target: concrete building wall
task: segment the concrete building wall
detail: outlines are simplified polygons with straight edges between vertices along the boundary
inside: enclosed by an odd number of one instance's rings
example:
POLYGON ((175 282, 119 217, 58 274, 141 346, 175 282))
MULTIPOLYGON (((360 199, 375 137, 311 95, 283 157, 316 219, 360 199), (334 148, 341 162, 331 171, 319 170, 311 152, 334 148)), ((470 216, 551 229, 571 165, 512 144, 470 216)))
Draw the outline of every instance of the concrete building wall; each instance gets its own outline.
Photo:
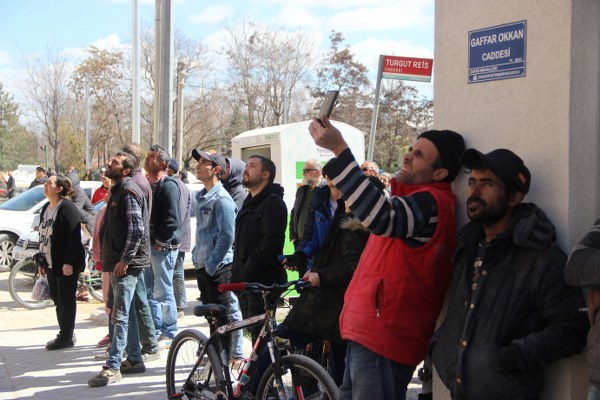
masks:
MULTIPOLYGON (((600 170, 599 164, 600 126, 600 2, 593 0, 506 0, 501 2, 486 0, 437 0, 435 12, 434 101, 436 129, 455 129, 464 135, 468 146, 487 153, 496 148, 509 148, 522 157, 532 173, 531 189, 525 200, 536 203, 544 209, 556 226, 559 244, 567 253, 589 229, 600 211, 599 202, 600 170), (468 31, 527 20, 526 49, 526 77, 467 84, 468 62, 468 31)), ((587 388, 585 358, 578 356, 548 367, 543 399, 584 399, 587 388)), ((466 173, 454 185, 461 207, 459 211, 460 226, 466 221, 464 206, 466 186, 466 173)), ((435 380, 435 399, 449 398, 440 381, 435 380)))

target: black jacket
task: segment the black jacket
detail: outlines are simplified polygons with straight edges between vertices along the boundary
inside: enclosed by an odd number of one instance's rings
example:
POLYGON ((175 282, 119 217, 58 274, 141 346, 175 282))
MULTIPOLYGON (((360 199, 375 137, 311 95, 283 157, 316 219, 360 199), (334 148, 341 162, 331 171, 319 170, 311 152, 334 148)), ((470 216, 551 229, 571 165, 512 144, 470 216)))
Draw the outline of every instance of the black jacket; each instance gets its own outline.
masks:
MULTIPOLYGON (((54 275, 63 276, 62 267, 65 263, 73 266, 74 275, 82 272, 85 266, 85 251, 81 241, 81 220, 79 211, 75 204, 69 200, 63 200, 57 212, 51 239, 51 258, 52 271, 54 275)), ((46 203, 42 208, 40 214, 40 227, 43 223, 44 213, 50 203, 46 203)))
POLYGON ((311 272, 319 273, 320 287, 303 291, 284 322, 288 326, 293 329, 313 336, 338 342, 342 341, 339 328, 339 318, 344 302, 344 295, 353 275, 369 236, 369 233, 359 220, 355 218, 350 214, 337 214, 321 250, 318 254, 311 272))
POLYGON ((165 176, 154 185, 152 200, 152 210, 150 220, 150 232, 151 246, 158 245, 164 247, 169 245, 178 248, 181 242, 182 226, 180 223, 180 192, 175 179, 165 176))
POLYGON ((231 282, 258 282, 266 284, 287 282, 287 274, 278 259, 278 255, 282 254, 285 238, 285 233, 287 222, 287 209, 283 199, 283 187, 278 184, 269 184, 255 197, 249 194, 236 218, 234 245, 234 257, 231 282))
POLYGON ((131 193, 137 201, 141 208, 144 225, 144 234, 135 255, 128 265, 132 268, 138 267, 150 267, 149 217, 149 213, 147 209, 147 203, 142 190, 131 178, 128 177, 117 183, 111 189, 111 193, 110 197, 100 230, 100 242, 102 247, 101 258, 102 264, 105 271, 110 272, 114 271, 115 265, 121 260, 125 246, 128 234, 128 219, 124 196, 126 192, 131 193))
POLYGON ((294 242, 297 248, 299 241, 304 238, 299 236, 298 231, 300 220, 299 222, 300 213, 305 212, 310 215, 311 211, 310 208, 312 200, 306 202, 303 199, 308 195, 314 195, 319 188, 324 186, 325 182, 323 179, 314 189, 307 185, 300 186, 297 190, 296 193, 293 207, 290 213, 289 234, 290 240, 294 242), (304 201, 304 210, 302 207, 304 201))
POLYGON ((482 225, 471 221, 459 233, 459 242, 454 258, 454 276, 449 292, 450 297, 446 319, 431 341, 431 358, 442 381, 453 393, 455 399, 518 400, 537 399, 542 389, 543 366, 562 358, 582 352, 588 327, 587 316, 577 310, 584 305, 580 291, 566 284, 563 276, 566 257, 554 241, 554 227, 540 208, 530 203, 519 205, 507 231, 499 235, 486 249, 477 286, 471 295, 473 267, 479 244, 484 236, 482 225))

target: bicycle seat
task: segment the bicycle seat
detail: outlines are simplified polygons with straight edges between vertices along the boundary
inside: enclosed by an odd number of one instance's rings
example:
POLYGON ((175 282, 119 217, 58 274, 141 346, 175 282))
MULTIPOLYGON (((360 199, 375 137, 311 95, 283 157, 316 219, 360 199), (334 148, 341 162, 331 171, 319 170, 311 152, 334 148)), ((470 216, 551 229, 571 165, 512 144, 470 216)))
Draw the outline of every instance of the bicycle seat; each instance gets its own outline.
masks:
POLYGON ((227 309, 223 305, 217 304, 202 304, 194 307, 193 311, 194 315, 199 317, 203 316, 209 318, 209 317, 216 318, 220 319, 228 315, 227 309))

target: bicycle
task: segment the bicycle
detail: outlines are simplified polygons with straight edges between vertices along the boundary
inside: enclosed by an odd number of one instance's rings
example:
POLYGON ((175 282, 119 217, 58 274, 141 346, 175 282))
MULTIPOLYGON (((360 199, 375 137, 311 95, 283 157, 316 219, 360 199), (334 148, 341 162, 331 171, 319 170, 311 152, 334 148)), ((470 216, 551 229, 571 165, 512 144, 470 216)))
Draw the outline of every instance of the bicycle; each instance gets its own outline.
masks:
MULTIPOLYGON (((32 297, 32 291, 36 281, 40 277, 37 265, 31 256, 20 261, 13 266, 8 281, 9 291, 14 301, 24 308, 32 310, 45 308, 53 304, 52 299, 42 300, 34 300, 32 297)), ((95 264, 90 250, 86 248, 86 255, 89 274, 85 273, 80 274, 78 280, 78 289, 87 289, 91 296, 98 301, 103 303, 102 282, 102 272, 95 269, 95 264)))
POLYGON ((270 286, 257 283, 240 283, 219 285, 219 291, 244 291, 252 293, 262 293, 266 313, 236 322, 228 322, 227 308, 216 304, 199 305, 194 308, 194 315, 206 317, 213 332, 209 338, 197 330, 190 329, 180 332, 173 341, 169 350, 166 369, 168 399, 211 399, 226 400, 243 398, 248 391, 256 368, 255 363, 264 346, 260 341, 265 340, 271 359, 271 363, 261 378, 255 399, 267 400, 314 399, 333 400, 337 399, 338 389, 329 374, 315 361, 303 355, 294 354, 288 340, 278 338, 273 334, 276 324, 275 313, 279 299, 292 285, 297 291, 311 286, 308 282, 298 280, 279 285, 275 284, 270 286), (249 357, 244 360, 237 373, 230 371, 228 359, 228 336, 233 331, 262 324, 262 328, 249 357))

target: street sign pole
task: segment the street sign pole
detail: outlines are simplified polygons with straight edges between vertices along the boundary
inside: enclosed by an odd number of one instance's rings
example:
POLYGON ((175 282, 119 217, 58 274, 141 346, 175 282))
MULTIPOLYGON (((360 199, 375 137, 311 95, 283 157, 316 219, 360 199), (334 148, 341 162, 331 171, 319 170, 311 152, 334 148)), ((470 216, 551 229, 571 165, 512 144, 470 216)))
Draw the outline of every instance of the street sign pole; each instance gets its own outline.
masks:
POLYGON ((367 158, 365 159, 372 161, 373 159, 375 138, 377 121, 378 117, 378 113, 380 90, 380 86, 382 78, 383 65, 384 55, 380 55, 379 60, 378 72, 376 84, 372 118, 370 130, 367 158))

